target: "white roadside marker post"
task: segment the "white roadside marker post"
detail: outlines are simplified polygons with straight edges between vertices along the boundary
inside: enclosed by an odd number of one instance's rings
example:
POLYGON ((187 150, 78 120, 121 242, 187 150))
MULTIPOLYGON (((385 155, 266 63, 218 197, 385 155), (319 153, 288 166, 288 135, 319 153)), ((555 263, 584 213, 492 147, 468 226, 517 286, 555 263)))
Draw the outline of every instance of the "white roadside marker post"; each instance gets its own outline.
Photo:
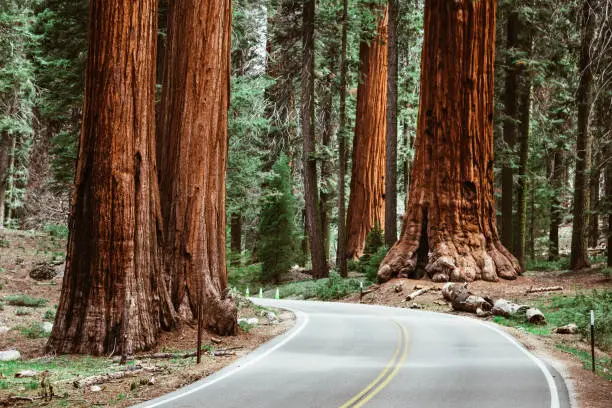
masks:
POLYGON ((360 303, 363 297, 363 281, 360 281, 360 303))
POLYGON ((592 362, 592 371, 594 374, 596 370, 595 365, 595 348, 594 331, 594 327, 595 319, 594 310, 590 310, 590 320, 591 338, 591 342, 592 362))
POLYGON ((260 287, 258 296, 259 298, 263 298, 263 291, 261 287, 260 287))
POLYGON ((276 300, 280 299, 280 295, 279 288, 276 288, 275 299, 278 299, 276 300))
POLYGON ((247 299, 250 295, 249 287, 247 285, 245 293, 245 297, 247 297, 247 299))

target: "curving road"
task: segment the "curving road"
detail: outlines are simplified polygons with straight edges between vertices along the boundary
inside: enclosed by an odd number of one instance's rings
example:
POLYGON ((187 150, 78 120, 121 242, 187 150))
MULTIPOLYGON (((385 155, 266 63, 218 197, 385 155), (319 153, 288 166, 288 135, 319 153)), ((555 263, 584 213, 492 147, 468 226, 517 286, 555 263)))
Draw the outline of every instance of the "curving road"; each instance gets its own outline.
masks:
POLYGON ((296 326, 287 333, 274 339, 228 367, 205 379, 165 396, 137 406, 142 408, 165 407, 272 407, 276 408, 315 407, 356 408, 361 407, 546 408, 565 408, 570 406, 567 389, 559 374, 527 351, 509 335, 493 326, 473 319, 424 311, 355 304, 262 299, 252 299, 258 304, 293 310, 297 316, 296 326))

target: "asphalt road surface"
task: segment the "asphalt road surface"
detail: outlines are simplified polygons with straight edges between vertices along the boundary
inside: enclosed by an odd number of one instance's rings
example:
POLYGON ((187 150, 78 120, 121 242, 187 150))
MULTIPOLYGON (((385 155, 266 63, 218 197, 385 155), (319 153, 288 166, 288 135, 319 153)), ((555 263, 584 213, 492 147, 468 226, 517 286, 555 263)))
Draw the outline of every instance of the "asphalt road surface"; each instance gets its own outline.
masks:
POLYGON ((356 408, 360 407, 547 408, 565 408, 570 406, 567 389, 558 373, 527 351, 513 338, 493 325, 468 318, 424 311, 355 304, 262 299, 252 299, 258 304, 289 309, 297 314, 295 327, 226 368, 205 379, 167 395, 137 406, 150 408, 157 407, 271 407, 276 408, 317 407, 356 408))

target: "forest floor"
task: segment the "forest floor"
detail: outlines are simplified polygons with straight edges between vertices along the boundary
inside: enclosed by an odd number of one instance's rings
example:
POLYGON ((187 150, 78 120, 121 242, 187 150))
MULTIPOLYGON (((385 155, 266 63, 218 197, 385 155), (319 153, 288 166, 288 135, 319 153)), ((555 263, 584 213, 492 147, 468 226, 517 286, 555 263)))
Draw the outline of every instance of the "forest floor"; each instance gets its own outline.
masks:
MULTIPOLYGON (((609 325, 612 318, 608 313, 602 320, 596 322, 602 328, 598 343, 602 346, 596 348, 597 368, 598 376, 591 372, 590 341, 583 333, 569 334, 556 334, 555 327, 571 323, 579 324, 588 320, 588 308, 597 308, 597 301, 609 302, 612 288, 612 279, 598 268, 580 271, 554 271, 528 272, 513 281, 487 282, 479 281, 468 284, 469 290, 475 294, 492 298, 501 298, 540 308, 546 316, 548 324, 539 326, 517 320, 491 316, 482 319, 498 324, 524 344, 526 348, 554 366, 565 377, 575 402, 573 406, 583 408, 600 408, 609 407, 612 390, 612 329, 609 325), (537 293, 526 293, 531 288, 542 288, 562 285, 563 291, 537 293)), ((475 314, 454 311, 442 296, 441 289, 444 284, 436 283, 426 280, 394 279, 384 284, 371 286, 361 301, 365 303, 426 310, 467 316, 478 319, 475 314), (410 302, 405 299, 416 288, 432 288, 410 302)), ((349 302, 360 302, 359 294, 353 294, 340 301, 349 302)), ((610 310, 608 304, 604 310, 610 310)))
POLYGON ((0 230, 0 351, 18 350, 22 358, 15 361, 0 361, 0 406, 27 405, 42 405, 50 407, 129 406, 167 393, 212 374, 293 326, 295 318, 290 312, 260 308, 238 295, 239 319, 257 318, 257 323, 242 322, 238 336, 219 338, 204 332, 202 363, 196 366, 194 357, 183 358, 183 354, 195 352, 197 329, 185 324, 181 330, 161 334, 155 349, 135 356, 125 365, 120 365, 115 357, 63 356, 45 355, 44 349, 59 300, 65 256, 66 234, 62 228, 50 228, 45 232, 0 230), (106 380, 96 385, 74 387, 75 381, 102 375, 129 372, 122 378, 106 380), (40 398, 46 388, 41 382, 44 375, 53 387, 54 399, 47 403, 40 398), (38 281, 30 278, 30 271, 44 264, 43 271, 53 278, 38 281), (16 373, 25 371, 35 371, 34 377, 16 378, 16 373), (173 354, 171 358, 147 358, 155 353, 173 354), (12 396, 25 396, 33 401, 15 401, 12 396), (271 322, 267 316, 271 310, 278 320, 271 322))

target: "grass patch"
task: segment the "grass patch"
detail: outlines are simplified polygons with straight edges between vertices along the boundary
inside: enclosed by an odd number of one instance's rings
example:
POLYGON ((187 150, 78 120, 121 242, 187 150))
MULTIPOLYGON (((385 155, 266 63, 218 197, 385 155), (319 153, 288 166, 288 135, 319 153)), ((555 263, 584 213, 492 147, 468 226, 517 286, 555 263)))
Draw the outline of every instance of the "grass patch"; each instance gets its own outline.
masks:
POLYGON ((55 310, 51 309, 49 309, 45 312, 44 316, 44 320, 49 321, 54 321, 56 313, 55 310))
POLYGON ((41 324, 37 323, 32 323, 28 326, 18 326, 17 329, 22 336, 32 339, 44 338, 49 336, 49 333, 44 331, 41 324))
POLYGON ((28 310, 22 309, 18 309, 15 313, 16 316, 23 316, 30 315, 30 312, 28 310))
POLYGON ((557 260, 551 261, 547 259, 538 258, 534 259, 526 259, 526 271, 554 271, 565 270, 569 269, 570 265, 570 261, 568 257, 562 257, 557 260))
MULTIPOLYGON (((561 350, 568 353, 573 355, 580 359, 583 363, 584 368, 588 370, 592 370, 592 358, 589 352, 564 345, 558 344, 556 347, 561 350)), ((603 358, 596 358, 595 363, 596 374, 601 376, 605 378, 610 381, 612 381, 612 360, 608 357, 603 358)))
POLYGON ((7 303, 12 306, 33 307, 41 307, 47 304, 49 300, 42 298, 33 298, 29 296, 25 295, 8 295, 10 296, 5 296, 3 300, 7 303))
POLYGON ((44 229, 51 237, 62 239, 67 239, 69 231, 67 225, 47 224, 44 229))

